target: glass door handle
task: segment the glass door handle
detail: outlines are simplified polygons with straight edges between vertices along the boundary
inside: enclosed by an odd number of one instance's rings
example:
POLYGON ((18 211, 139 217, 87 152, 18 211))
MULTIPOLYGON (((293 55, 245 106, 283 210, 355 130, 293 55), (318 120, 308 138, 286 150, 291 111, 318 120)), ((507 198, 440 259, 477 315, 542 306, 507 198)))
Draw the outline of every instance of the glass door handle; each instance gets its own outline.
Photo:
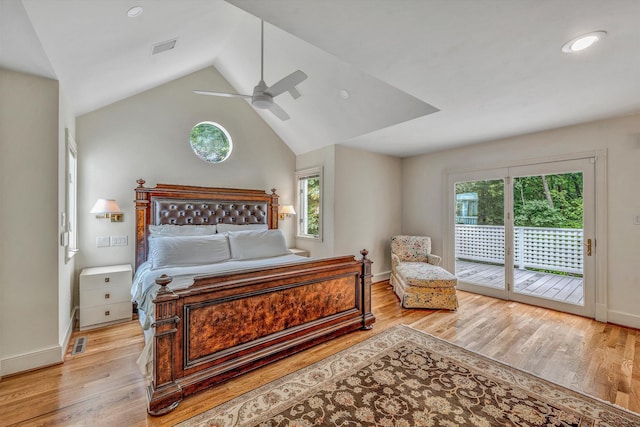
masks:
POLYGON ((587 256, 591 256, 592 254, 592 239, 588 238, 590 239, 587 239, 587 243, 583 243, 583 245, 587 247, 587 256))

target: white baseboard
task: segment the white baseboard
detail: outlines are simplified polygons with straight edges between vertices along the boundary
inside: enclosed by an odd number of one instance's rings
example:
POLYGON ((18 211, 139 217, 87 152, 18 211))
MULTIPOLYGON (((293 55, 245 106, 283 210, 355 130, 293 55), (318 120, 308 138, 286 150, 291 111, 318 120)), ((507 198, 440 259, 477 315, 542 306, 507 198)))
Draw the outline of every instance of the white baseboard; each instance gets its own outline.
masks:
POLYGON ((64 337, 61 343, 61 349, 62 351, 61 356, 61 360, 64 361, 65 356, 73 330, 73 328, 75 321, 79 308, 78 306, 74 306, 72 313, 65 331, 64 337))
POLYGON ((608 321, 608 312, 606 304, 596 304, 595 309, 595 320, 605 323, 608 321))
POLYGON ((387 271, 385 272, 377 273, 373 275, 372 279, 372 283, 374 283, 382 281, 388 281, 390 276, 391 271, 387 271))
POLYGON ((36 369, 56 364, 63 362, 72 333, 75 319, 79 309, 75 305, 68 324, 65 330, 64 338, 59 345, 46 348, 26 353, 10 356, 0 360, 0 379, 5 376, 17 373, 36 369))
POLYGON ((623 312, 609 310, 607 322, 619 325, 633 328, 640 329, 640 316, 623 312))
POLYGON ((57 345, 27 353, 6 357, 0 361, 0 378, 4 376, 16 373, 35 369, 60 363, 63 361, 61 356, 64 352, 59 344, 57 345))

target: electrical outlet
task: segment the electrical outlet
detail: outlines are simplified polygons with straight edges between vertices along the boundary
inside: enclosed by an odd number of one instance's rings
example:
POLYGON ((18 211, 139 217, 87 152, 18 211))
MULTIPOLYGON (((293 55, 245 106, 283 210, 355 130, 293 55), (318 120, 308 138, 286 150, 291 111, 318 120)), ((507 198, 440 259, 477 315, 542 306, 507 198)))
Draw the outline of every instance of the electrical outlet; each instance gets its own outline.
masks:
POLYGON ((110 239, 110 245, 113 246, 127 246, 128 244, 128 236, 111 236, 110 239))
POLYGON ((109 247, 110 245, 110 240, 109 236, 100 236, 96 237, 96 246, 99 247, 109 247))

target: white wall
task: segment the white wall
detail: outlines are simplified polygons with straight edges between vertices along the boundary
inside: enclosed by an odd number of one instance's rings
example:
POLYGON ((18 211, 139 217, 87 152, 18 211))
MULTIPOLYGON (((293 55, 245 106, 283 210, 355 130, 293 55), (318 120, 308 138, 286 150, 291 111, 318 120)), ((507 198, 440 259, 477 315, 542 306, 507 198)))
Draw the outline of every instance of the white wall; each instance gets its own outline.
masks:
POLYGON ((401 202, 401 159, 342 146, 333 145, 297 156, 296 161, 296 170, 303 170, 319 166, 323 166, 323 240, 319 241, 303 238, 296 238, 297 247, 309 250, 312 256, 317 257, 335 256, 352 254, 361 259, 360 250, 365 249, 369 251, 368 257, 375 262, 372 267, 375 281, 387 279, 390 268, 390 255, 389 242, 391 236, 400 232, 401 202))
POLYGON ((403 233, 429 235, 433 238, 434 253, 441 253, 443 233, 442 224, 443 180, 449 170, 490 168, 499 165, 526 160, 599 150, 607 150, 608 160, 608 279, 608 321, 634 327, 640 327, 640 247, 640 225, 633 225, 632 216, 640 212, 640 199, 636 185, 640 180, 640 114, 537 133, 433 154, 403 159, 402 166, 403 233))
MULTIPOLYGON (((77 262, 78 268, 126 263, 134 264, 135 232, 134 204, 136 181, 140 177, 147 181, 146 187, 153 187, 158 183, 259 189, 267 191, 275 187, 282 203, 288 203, 292 200, 295 165, 295 155, 264 122, 245 100, 194 95, 192 89, 215 88, 224 91, 234 91, 213 68, 208 68, 77 118, 76 123, 79 152, 79 213, 80 251, 77 262), (209 164, 196 157, 189 144, 189 135, 192 127, 202 121, 213 121, 225 127, 231 135, 234 147, 231 156, 221 164, 209 164), (124 213, 124 223, 115 223, 97 219, 89 212, 97 198, 114 198, 124 213), (128 237, 129 246, 96 248, 96 237, 120 235, 128 237)), ((281 223, 290 246, 294 246, 294 228, 285 221, 281 223)))
POLYGON ((391 267, 390 256, 390 237, 401 232, 401 159, 389 156, 336 145, 335 158, 335 204, 334 208, 335 222, 335 254, 353 254, 360 258, 360 249, 367 249, 369 253, 368 257, 374 262, 372 269, 374 276, 373 281, 387 280, 391 267))
POLYGON ((0 219, 0 293, 0 376, 61 361, 61 352, 58 325, 58 194, 59 172, 58 168, 59 142, 58 124, 59 86, 57 81, 16 72, 0 69, 0 140, 1 144, 0 165, 0 219))

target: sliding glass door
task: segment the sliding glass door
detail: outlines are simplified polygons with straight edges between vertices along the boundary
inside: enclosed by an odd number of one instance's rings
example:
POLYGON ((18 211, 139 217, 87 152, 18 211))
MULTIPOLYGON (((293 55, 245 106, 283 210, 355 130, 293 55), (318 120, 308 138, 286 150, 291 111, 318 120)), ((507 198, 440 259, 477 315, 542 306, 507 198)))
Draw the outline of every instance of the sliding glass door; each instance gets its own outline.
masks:
POLYGON ((461 177, 461 181, 455 183, 455 271, 462 288, 488 295, 507 299, 506 287, 505 250, 506 245, 505 222, 505 179, 508 169, 469 174, 461 177))
POLYGON ((460 289, 592 317, 595 310, 594 182, 594 159, 581 159, 523 166, 458 175, 454 181, 455 213, 455 269, 460 289))

